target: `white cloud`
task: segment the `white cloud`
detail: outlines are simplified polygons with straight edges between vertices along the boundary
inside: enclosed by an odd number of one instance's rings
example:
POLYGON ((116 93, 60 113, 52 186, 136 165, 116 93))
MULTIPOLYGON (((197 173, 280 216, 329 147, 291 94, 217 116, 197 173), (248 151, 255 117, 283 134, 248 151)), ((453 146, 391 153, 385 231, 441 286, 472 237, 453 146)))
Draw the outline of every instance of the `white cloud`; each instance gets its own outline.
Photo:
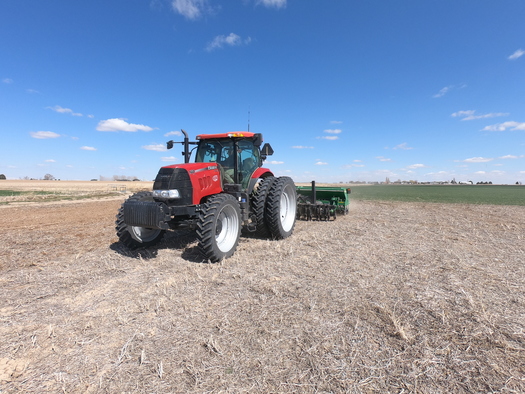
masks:
POLYGON ((94 118, 94 115, 90 114, 91 115, 87 115, 88 118, 94 118))
POLYGON ((383 162, 391 162, 392 160, 393 159, 382 157, 384 156, 379 156, 375 158, 383 162))
POLYGON ((163 135, 166 137, 173 136, 171 135, 178 136, 182 136, 182 132, 178 131, 171 131, 163 135))
POLYGON ((403 143, 398 145, 391 149, 398 150, 396 149, 407 150, 412 150, 413 148, 408 146, 407 143, 403 143))
POLYGON ((439 98, 442 97, 447 94, 447 93, 453 89, 462 89, 467 87, 467 85, 466 84, 462 84, 458 86, 454 85, 450 85, 443 88, 436 94, 431 97, 435 98, 439 98))
POLYGON ((206 51, 212 51, 216 49, 220 49, 226 46, 238 46, 244 44, 248 44, 252 41, 250 37, 243 39, 238 35, 234 33, 231 33, 227 36, 223 35, 216 36, 206 47, 206 51))
POLYGON ((45 162, 49 163, 53 163, 57 162, 53 159, 48 159, 46 160, 45 161, 45 162))
POLYGON ((5 78, 1 81, 6 84, 10 84, 14 82, 11 78, 5 78))
POLYGON ((161 157, 161 161, 166 162, 176 162, 177 160, 175 156, 169 156, 167 157, 161 157))
POLYGON ((432 98, 439 98, 444 96, 452 87, 453 86, 448 86, 443 88, 436 94, 432 96, 434 97, 432 98))
POLYGON ((167 150, 166 145, 162 144, 150 144, 152 145, 146 145, 141 147, 144 149, 154 151, 163 152, 167 150))
POLYGON ((87 146, 83 146, 79 149, 89 151, 96 151, 97 149, 93 147, 87 146))
POLYGON ((427 167, 423 164, 415 164, 407 166, 407 168, 412 169, 423 168, 427 167))
POLYGON ((327 129, 323 131, 326 133, 333 134, 339 134, 343 131, 340 129, 327 129))
POLYGON ((318 161, 314 164, 317 165, 328 165, 328 163, 326 162, 318 161))
POLYGON ((525 54, 525 51, 521 49, 517 49, 513 54, 508 57, 509 60, 513 60, 517 59, 525 54))
POLYGON ((475 110, 461 110, 463 111, 458 111, 450 115, 453 117, 466 117, 473 116, 475 112, 475 110))
POLYGON ((435 173, 432 172, 425 175, 441 175, 448 174, 448 172, 446 171, 439 171, 435 173))
POLYGON ((365 165, 361 164, 347 164, 349 165, 345 165, 341 168, 350 169, 348 168, 361 167, 365 167, 365 165))
POLYGON ((53 106, 55 107, 47 107, 47 108, 59 113, 67 113, 72 115, 73 116, 84 116, 80 113, 76 113, 72 110, 68 108, 64 108, 58 105, 53 106))
POLYGON ((504 156, 498 158, 500 159, 518 159, 518 156, 511 155, 508 155, 504 156))
POLYGON ((314 149, 314 147, 312 146, 304 146, 298 145, 300 146, 292 146, 292 149, 314 149))
POLYGON ((343 122, 342 121, 338 121, 334 120, 335 121, 330 121, 331 124, 342 124, 343 122))
POLYGON ((99 122, 95 130, 102 131, 107 131, 112 132, 119 131, 132 132, 143 131, 148 132, 154 130, 151 127, 140 124, 132 124, 127 122, 122 118, 114 118, 105 120, 99 122))
POLYGON ((475 173, 475 174, 482 175, 486 174, 486 172, 484 171, 478 171, 476 172, 475 173))
POLYGON ((61 135, 50 131, 38 131, 36 132, 30 132, 30 134, 33 138, 40 139, 49 139, 61 137, 59 136, 61 135))
POLYGON ((465 111, 459 111, 452 114, 450 115, 453 117, 462 117, 462 121, 490 118, 496 117, 507 116, 510 114, 508 113, 492 113, 477 115, 475 114, 476 110, 469 110, 465 111))
POLYGON ((50 109, 54 110, 55 112, 62 113, 70 113, 74 112, 72 110, 68 108, 64 108, 58 105, 54 106, 56 107, 47 107, 50 109))
POLYGON ((497 117, 508 116, 511 114, 509 113, 489 113, 487 114, 471 116, 467 117, 461 120, 467 120, 480 119, 497 117))
POLYGON ((475 157, 471 158, 470 158, 463 160, 463 162, 470 163, 484 163, 489 162, 493 160, 493 158, 475 157))
POLYGON ((191 20, 195 20, 202 16, 203 13, 210 11, 207 0, 172 0, 171 4, 174 11, 191 20))
POLYGON ((287 0, 257 0, 256 4, 261 4, 267 7, 269 7, 282 8, 286 6, 287 2, 287 0))
POLYGON ((515 130, 521 130, 525 131, 525 122, 521 123, 513 121, 507 121, 509 122, 505 122, 488 126, 487 126, 481 130, 484 131, 505 131, 506 129, 515 130))
POLYGON ((340 139, 339 138, 338 136, 320 136, 322 137, 317 137, 317 139, 336 140, 340 139))
POLYGON ((272 165, 277 165, 284 164, 284 162, 282 161, 278 161, 272 160, 274 161, 265 161, 265 163, 272 165))

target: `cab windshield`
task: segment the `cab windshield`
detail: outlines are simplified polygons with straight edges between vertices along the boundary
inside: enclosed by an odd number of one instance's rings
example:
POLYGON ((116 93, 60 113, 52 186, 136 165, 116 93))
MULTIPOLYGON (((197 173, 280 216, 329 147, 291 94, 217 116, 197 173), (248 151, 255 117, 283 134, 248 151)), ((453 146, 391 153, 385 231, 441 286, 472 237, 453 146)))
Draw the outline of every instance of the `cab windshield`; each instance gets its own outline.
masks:
POLYGON ((223 140, 204 140, 200 141, 198 146, 195 162, 214 163, 218 163, 224 166, 227 161, 231 161, 231 166, 233 169, 233 160, 234 156, 233 153, 234 147, 233 140, 229 139, 223 140))
POLYGON ((258 147, 254 146, 253 141, 249 140, 239 140, 235 143, 233 139, 227 138, 228 139, 206 140, 201 140, 198 145, 195 162, 216 163, 221 165, 224 173, 223 176, 225 183, 240 183, 246 188, 253 172, 260 166, 260 153, 258 147), (240 182, 235 182, 235 176, 234 172, 235 166, 235 160, 237 160, 238 175, 240 179, 240 182), (237 154, 235 154, 235 148, 237 148, 237 154))

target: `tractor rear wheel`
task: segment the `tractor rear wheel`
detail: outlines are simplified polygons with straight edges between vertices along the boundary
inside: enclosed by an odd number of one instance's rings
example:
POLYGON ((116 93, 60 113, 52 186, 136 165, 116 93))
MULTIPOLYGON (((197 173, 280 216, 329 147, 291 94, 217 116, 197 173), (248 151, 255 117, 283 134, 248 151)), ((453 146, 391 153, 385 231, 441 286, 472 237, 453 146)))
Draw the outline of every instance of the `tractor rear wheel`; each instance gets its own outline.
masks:
POLYGON ((255 234, 260 237, 267 238, 271 236, 270 232, 266 223, 265 216, 265 210, 267 198, 270 189, 276 178, 272 176, 269 176, 259 181, 256 187, 252 193, 251 200, 252 211, 255 215, 256 219, 256 230, 255 234))
MULTIPOLYGON (((124 222, 124 209, 122 204, 116 216, 116 232, 119 239, 125 246, 131 249, 144 248, 157 244, 163 237, 165 233, 165 230, 134 226, 130 226, 124 222)), ((139 192, 127 198, 128 200, 141 201, 153 201, 152 192, 139 192)))
POLYGON ((241 216, 239 204, 235 198, 228 194, 218 194, 211 197, 203 206, 202 210, 199 214, 199 220, 197 226, 197 234, 199 250, 205 258, 213 263, 232 256, 235 251, 239 241, 241 229, 241 216))
POLYGON ((277 239, 283 239, 291 235, 295 226, 297 205, 297 194, 295 185, 292 179, 288 177, 280 177, 275 180, 271 187, 267 197, 265 213, 266 222, 272 238, 277 239))

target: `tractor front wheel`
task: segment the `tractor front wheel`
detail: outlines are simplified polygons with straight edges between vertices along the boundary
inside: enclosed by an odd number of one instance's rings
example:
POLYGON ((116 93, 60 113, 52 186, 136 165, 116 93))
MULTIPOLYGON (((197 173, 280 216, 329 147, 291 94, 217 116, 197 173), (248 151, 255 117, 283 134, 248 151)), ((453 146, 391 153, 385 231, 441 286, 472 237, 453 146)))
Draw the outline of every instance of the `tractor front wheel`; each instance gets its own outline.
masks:
MULTIPOLYGON (((148 247, 156 244, 163 238, 165 231, 160 229, 156 229, 129 225, 124 222, 124 209, 122 204, 116 217, 116 232, 119 239, 124 245, 131 249, 134 249, 148 247)), ((127 198, 128 200, 141 201, 153 201, 152 192, 139 192, 127 198)))
POLYGON ((203 256, 213 263, 232 256, 235 251, 239 241, 241 229, 241 216, 239 204, 235 198, 228 194, 218 194, 211 197, 203 206, 199 216, 198 226, 196 231, 198 240, 199 249, 203 256))
POLYGON ((295 226, 297 205, 297 194, 295 185, 292 179, 288 177, 279 177, 273 183, 268 193, 265 212, 266 222, 271 235, 275 239, 283 239, 291 235, 295 226))

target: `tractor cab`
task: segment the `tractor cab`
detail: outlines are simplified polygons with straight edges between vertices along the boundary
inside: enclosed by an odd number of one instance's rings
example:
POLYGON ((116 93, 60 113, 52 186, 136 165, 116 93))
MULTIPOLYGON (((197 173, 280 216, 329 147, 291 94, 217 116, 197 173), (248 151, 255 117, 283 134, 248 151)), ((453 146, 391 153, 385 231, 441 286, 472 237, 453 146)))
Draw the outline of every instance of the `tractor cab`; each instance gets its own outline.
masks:
MULTIPOLYGON (((212 135, 200 135, 196 137, 199 140, 195 159, 196 163, 218 163, 224 184, 241 184, 243 191, 248 188, 250 179, 256 170, 261 167, 264 160, 267 154, 262 154, 260 146, 262 142, 262 135, 248 132, 237 132, 231 133, 212 135)), ((267 143, 265 147, 267 153, 272 149, 267 143)))

